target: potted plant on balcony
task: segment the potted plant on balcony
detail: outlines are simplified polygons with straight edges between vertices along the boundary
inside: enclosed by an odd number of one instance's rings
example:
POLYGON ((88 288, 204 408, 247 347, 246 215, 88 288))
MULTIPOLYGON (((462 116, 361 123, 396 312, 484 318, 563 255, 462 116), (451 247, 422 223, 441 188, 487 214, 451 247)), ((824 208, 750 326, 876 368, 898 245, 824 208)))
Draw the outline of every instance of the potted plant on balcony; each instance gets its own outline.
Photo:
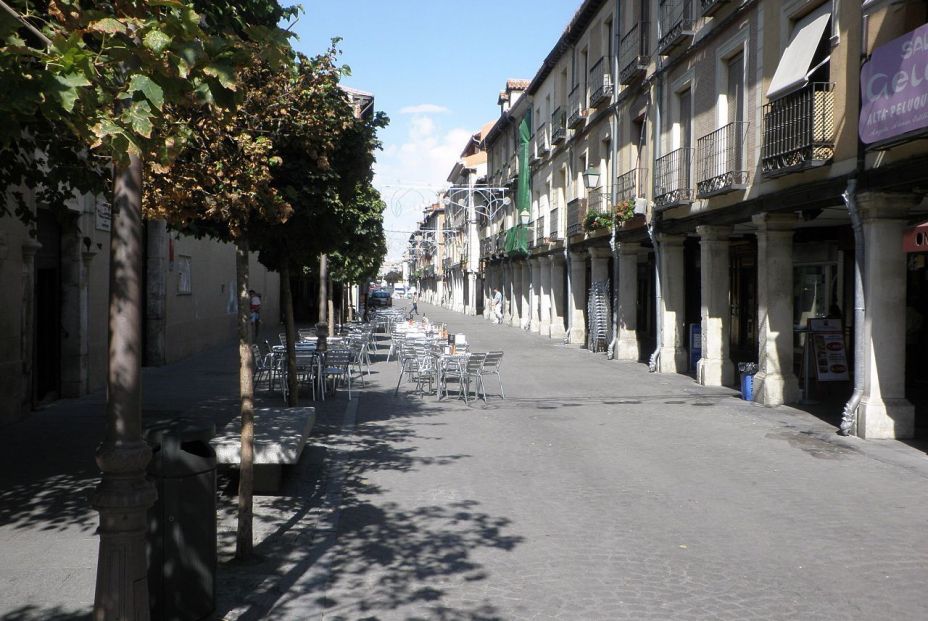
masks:
POLYGON ((611 213, 592 211, 586 214, 583 225, 585 231, 590 232, 609 228, 612 226, 613 218, 611 213))

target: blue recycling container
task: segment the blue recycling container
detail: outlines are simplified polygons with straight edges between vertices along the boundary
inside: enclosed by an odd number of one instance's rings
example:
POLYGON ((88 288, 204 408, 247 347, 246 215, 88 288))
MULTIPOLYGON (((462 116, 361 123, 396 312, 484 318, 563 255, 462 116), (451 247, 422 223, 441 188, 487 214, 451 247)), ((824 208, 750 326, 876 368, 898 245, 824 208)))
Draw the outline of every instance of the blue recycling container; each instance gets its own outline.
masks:
POLYGON ((742 373, 741 378, 741 391, 743 399, 749 401, 753 401, 753 374, 746 373, 742 373))

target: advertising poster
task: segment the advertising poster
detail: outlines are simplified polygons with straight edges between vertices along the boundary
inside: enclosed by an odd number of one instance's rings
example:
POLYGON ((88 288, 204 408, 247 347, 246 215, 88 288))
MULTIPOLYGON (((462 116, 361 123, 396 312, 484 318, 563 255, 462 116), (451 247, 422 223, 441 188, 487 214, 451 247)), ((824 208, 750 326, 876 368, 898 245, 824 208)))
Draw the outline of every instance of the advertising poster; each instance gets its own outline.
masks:
POLYGON ((849 381, 849 370, 842 323, 839 319, 808 319, 812 346, 813 362, 817 380, 821 382, 836 381, 849 381))

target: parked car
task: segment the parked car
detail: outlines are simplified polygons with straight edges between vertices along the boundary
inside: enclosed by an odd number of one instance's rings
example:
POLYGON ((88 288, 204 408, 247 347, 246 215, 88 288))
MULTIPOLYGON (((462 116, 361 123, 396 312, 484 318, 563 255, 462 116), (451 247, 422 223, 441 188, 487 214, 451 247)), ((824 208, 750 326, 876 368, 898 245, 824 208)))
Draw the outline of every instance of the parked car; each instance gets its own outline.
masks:
POLYGON ((394 297, 402 299, 406 296, 406 288, 403 286, 394 286, 393 293, 394 297))
POLYGON ((383 306, 388 307, 392 306, 392 298, 389 292, 384 289, 379 289, 370 293, 368 299, 368 305, 371 307, 383 306))

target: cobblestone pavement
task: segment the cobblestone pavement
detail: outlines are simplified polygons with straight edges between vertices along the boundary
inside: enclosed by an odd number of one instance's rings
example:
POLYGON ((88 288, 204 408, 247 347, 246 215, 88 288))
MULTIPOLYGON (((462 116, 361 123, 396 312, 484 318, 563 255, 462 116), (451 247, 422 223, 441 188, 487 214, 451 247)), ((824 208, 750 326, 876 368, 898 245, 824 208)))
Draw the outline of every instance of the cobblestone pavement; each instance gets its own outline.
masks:
POLYGON ((923 619, 928 601, 927 461, 924 453, 899 443, 877 443, 839 438, 827 424, 789 408, 770 409, 743 402, 731 390, 698 388, 688 377, 649 375, 644 365, 616 362, 511 328, 421 305, 431 317, 466 333, 475 350, 503 349, 507 400, 491 397, 488 406, 416 396, 408 384, 393 398, 397 365, 382 362, 354 408, 328 412, 315 453, 325 470, 307 519, 276 539, 291 552, 286 562, 256 570, 228 567, 235 591, 252 593, 248 600, 223 606, 228 618, 304 619, 923 619))
MULTIPOLYGON (((528 333, 420 304, 420 310, 464 333, 475 351, 504 349, 503 374, 507 400, 491 395, 488 405, 414 395, 411 383, 392 396, 399 369, 380 355, 366 386, 349 402, 343 395, 319 405, 319 420, 303 459, 277 496, 258 496, 255 513, 258 560, 247 563, 232 562, 235 503, 228 491, 222 493, 217 617, 225 619, 431 620, 536 619, 924 619, 928 608, 928 459, 924 451, 899 443, 842 438, 818 419, 789 408, 766 408, 741 401, 733 390, 699 387, 687 376, 650 375, 644 365, 614 361, 528 333)), ((5 574, 0 570, 0 619, 70 619, 87 606, 48 593, 45 608, 4 595, 5 574)), ((8 510, 0 514, 0 566, 6 564, 16 534, 38 543, 37 518, 8 510)), ((221 401, 210 406, 217 421, 231 412, 221 401)), ((86 568, 75 571, 75 580, 88 582, 86 568)), ((93 539, 92 529, 67 532, 93 539)))

